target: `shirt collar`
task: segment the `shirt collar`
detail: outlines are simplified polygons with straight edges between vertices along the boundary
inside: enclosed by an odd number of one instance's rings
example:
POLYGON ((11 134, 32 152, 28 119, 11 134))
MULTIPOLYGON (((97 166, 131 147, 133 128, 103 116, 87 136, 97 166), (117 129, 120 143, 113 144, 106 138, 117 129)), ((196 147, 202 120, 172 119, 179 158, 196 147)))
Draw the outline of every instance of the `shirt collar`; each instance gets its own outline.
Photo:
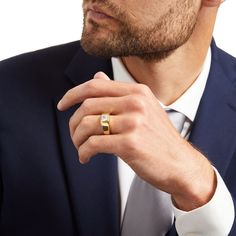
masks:
MULTIPOLYGON (((161 103, 160 103, 163 108, 166 109, 173 109, 183 114, 187 117, 193 122, 195 118, 201 98, 203 94, 206 84, 210 69, 211 63, 211 49, 209 48, 205 61, 203 65, 202 70, 198 77, 190 87, 186 90, 184 94, 180 97, 173 103, 168 106, 166 106, 161 103)), ((136 82, 129 73, 119 58, 112 58, 112 64, 113 70, 114 80, 117 81, 132 83, 136 83, 136 82)))

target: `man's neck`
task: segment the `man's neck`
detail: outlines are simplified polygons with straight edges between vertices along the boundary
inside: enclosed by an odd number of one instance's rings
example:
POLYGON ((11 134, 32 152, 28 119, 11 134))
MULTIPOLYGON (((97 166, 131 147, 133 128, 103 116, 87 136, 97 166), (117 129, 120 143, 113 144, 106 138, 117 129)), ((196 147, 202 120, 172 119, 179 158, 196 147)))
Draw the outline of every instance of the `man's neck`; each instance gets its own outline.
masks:
POLYGON ((146 84, 151 89, 154 94, 163 104, 168 105, 172 103, 180 97, 193 83, 201 72, 204 61, 207 53, 207 49, 201 52, 188 47, 190 46, 186 44, 174 52, 174 53, 164 60, 157 62, 148 62, 144 61, 137 57, 128 57, 122 58, 123 63, 129 72, 135 80, 139 83, 146 84))

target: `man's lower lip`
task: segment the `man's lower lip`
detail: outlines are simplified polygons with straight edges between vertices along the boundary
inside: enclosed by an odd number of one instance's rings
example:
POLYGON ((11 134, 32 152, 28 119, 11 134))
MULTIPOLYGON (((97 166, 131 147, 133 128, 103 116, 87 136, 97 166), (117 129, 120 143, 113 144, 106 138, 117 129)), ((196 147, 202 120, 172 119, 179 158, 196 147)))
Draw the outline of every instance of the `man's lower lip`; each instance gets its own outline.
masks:
POLYGON ((107 19, 111 19, 113 18, 109 16, 100 12, 95 11, 91 10, 89 10, 88 13, 87 13, 89 17, 100 20, 107 19))

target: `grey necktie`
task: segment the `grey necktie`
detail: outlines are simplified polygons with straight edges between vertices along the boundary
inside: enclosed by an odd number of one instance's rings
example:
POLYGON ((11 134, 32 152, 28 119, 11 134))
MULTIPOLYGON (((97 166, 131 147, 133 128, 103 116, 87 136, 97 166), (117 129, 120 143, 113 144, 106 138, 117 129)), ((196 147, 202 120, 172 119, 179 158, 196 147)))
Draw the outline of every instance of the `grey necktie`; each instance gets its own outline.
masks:
MULTIPOLYGON (((121 232, 121 236, 164 236, 168 232, 172 225, 173 221, 173 216, 171 204, 171 200, 170 195, 160 190, 155 188, 137 176, 135 176, 131 186, 125 210, 121 232)), ((170 120, 175 128, 181 133, 184 125, 185 117, 184 115, 171 109, 166 110, 170 120)))

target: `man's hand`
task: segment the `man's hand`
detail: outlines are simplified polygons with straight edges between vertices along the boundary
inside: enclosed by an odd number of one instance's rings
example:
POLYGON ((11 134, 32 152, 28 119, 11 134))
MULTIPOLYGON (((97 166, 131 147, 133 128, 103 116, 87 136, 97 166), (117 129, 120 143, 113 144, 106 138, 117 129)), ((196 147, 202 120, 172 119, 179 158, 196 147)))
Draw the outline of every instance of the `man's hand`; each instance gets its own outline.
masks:
POLYGON ((216 187, 214 171, 208 160, 199 152, 180 136, 170 122, 165 111, 161 107, 157 99, 147 85, 137 84, 131 84, 111 81, 104 73, 100 72, 95 75, 93 79, 70 90, 66 93, 58 105, 58 109, 62 111, 78 103, 83 103, 71 118, 69 124, 71 137, 75 146, 78 150, 81 163, 85 163, 89 161, 91 157, 98 153, 113 153, 121 158, 142 178, 151 184, 160 189, 171 194, 174 201, 177 207, 186 211, 194 209, 203 205, 209 201, 213 195, 216 187), (100 115, 103 113, 110 113, 110 119, 111 135, 104 135, 100 123, 100 115))

